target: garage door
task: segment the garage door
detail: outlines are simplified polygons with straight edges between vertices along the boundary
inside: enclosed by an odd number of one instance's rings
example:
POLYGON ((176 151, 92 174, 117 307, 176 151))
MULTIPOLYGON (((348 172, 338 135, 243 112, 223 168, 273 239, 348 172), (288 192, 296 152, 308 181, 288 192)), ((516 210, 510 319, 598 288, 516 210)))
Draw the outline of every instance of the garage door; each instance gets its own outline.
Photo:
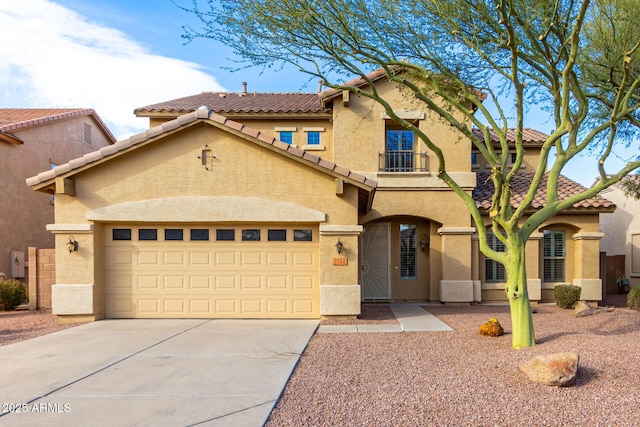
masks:
POLYGON ((319 318, 318 237, 318 226, 249 225, 240 226, 114 225, 105 227, 105 315, 109 318, 319 318))

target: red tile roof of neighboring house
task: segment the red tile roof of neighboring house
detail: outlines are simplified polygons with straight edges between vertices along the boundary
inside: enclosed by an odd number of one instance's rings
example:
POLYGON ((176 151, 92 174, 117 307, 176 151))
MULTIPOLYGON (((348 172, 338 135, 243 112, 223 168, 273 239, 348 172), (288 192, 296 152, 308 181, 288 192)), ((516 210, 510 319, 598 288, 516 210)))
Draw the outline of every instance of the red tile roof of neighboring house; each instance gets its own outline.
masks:
MULTIPOLYGON (((476 172, 477 185, 472 194, 478 208, 486 210, 491 209, 491 198, 494 192, 493 183, 490 178, 490 173, 486 172, 476 172)), ((534 173, 523 171, 517 174, 512 182, 512 187, 511 204, 515 207, 522 203, 524 196, 529 189, 534 173)), ((558 196, 560 200, 564 200, 573 195, 583 192, 586 188, 564 176, 560 175, 558 183, 558 196)), ((574 204, 573 209, 605 209, 609 210, 614 208, 615 204, 601 197, 595 197, 574 204)), ((546 200, 547 179, 549 175, 545 175, 530 208, 535 209, 539 209, 545 206, 546 200)))
POLYGON ((166 133, 174 131, 182 127, 186 127, 199 120, 208 120, 229 132, 248 139, 257 144, 268 146, 281 155, 285 155, 333 176, 338 177, 359 188, 360 197, 360 209, 366 212, 370 210, 377 185, 377 182, 294 146, 281 142, 276 138, 210 111, 207 107, 203 106, 192 112, 181 116, 126 139, 83 156, 27 179, 26 184, 37 189, 43 189, 53 184, 56 177, 73 175, 73 172, 82 170, 94 163, 115 155, 137 145, 143 145, 150 140, 166 133))
POLYGON ((60 120, 76 117, 89 115, 93 116, 96 121, 108 138, 112 143, 117 140, 98 115, 93 109, 82 109, 78 108, 70 109, 47 109, 25 108, 8 108, 4 109, 0 109, 0 133, 7 135, 16 139, 20 142, 13 142, 21 144, 23 142, 17 137, 13 133, 29 127, 37 126, 60 120))
POLYGON ((138 108, 133 111, 137 116, 144 116, 148 113, 157 112, 171 112, 181 114, 193 111, 202 106, 208 107, 211 111, 219 114, 232 113, 311 113, 328 112, 321 104, 319 94, 315 93, 249 93, 203 92, 203 93, 167 101, 138 108))
MULTIPOLYGON (((542 143, 547 139, 549 135, 531 128, 523 128, 523 142, 528 143, 542 143)), ((516 128, 509 128, 506 132, 506 137, 508 142, 514 142, 516 138, 516 128)), ((475 128, 471 130, 475 136, 481 140, 485 139, 482 132, 480 129, 475 128)), ((493 130, 490 130, 490 138, 493 143, 499 143, 499 139, 493 130)))

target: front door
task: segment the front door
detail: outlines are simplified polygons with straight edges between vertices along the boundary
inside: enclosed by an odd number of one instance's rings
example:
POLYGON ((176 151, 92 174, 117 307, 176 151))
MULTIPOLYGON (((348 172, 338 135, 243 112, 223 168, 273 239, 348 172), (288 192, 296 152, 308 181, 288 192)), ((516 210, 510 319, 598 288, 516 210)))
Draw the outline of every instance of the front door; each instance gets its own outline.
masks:
POLYGON ((365 225, 364 230, 362 244, 362 253, 361 275, 363 288, 362 293, 363 300, 389 300, 391 296, 390 291, 389 262, 389 236, 390 228, 389 224, 374 224, 370 225, 365 225))

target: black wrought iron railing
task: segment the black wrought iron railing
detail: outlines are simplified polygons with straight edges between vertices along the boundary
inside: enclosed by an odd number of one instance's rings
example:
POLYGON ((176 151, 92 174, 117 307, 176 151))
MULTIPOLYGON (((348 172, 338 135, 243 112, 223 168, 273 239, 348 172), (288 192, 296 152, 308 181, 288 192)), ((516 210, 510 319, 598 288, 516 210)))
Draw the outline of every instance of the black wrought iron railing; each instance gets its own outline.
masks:
POLYGON ((383 153, 379 153, 379 172, 424 172, 428 171, 427 153, 417 153, 411 150, 396 150, 383 153))

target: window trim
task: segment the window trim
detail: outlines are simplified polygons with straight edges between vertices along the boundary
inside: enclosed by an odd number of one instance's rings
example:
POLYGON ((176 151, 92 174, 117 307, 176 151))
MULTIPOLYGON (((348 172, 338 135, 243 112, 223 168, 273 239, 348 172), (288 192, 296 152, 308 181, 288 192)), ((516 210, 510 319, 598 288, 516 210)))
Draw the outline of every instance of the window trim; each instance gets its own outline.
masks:
POLYGON ((326 131, 324 127, 303 127, 302 131, 306 133, 305 138, 305 144, 303 147, 304 150, 310 150, 308 151, 317 150, 319 151, 327 149, 323 143, 323 138, 322 133, 326 131), (310 134, 318 134, 318 143, 309 143, 310 134))

